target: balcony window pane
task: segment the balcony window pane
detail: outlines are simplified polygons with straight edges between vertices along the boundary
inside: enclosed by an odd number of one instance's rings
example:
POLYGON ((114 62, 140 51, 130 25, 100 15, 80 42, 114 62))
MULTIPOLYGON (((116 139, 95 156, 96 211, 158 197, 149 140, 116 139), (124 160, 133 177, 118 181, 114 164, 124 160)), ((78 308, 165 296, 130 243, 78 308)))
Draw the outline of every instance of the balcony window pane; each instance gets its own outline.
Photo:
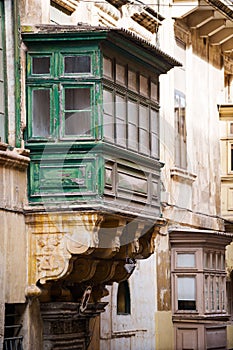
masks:
POLYGON ((112 60, 108 58, 105 58, 104 56, 103 63, 103 72, 104 76, 108 77, 108 78, 112 79, 112 60))
POLYGON ((90 89, 88 88, 67 88, 69 89, 65 89, 65 109, 66 111, 75 110, 90 110, 90 104, 91 106, 90 99, 90 89))
POLYGON ((146 106, 140 105, 139 110, 139 150, 140 152, 148 155, 149 153, 149 141, 150 143, 149 136, 149 108, 146 106))
POLYGON ((104 90, 103 95, 103 99, 104 119, 104 123, 103 127, 104 131, 104 135, 105 139, 110 141, 113 142, 114 142, 114 105, 113 96, 112 92, 108 91, 109 90, 104 90))
POLYGON ((89 111, 82 111, 84 112, 69 113, 65 112, 65 135, 75 136, 76 135, 89 135, 91 134, 91 130, 90 119, 91 119, 89 111))
POLYGON ((137 91, 137 76, 135 72, 129 70, 128 73, 128 87, 134 91, 137 91))
POLYGON ((148 88, 148 78, 145 77, 141 75, 140 78, 140 94, 145 95, 143 96, 148 96, 149 89, 148 88))
POLYGON ((138 112, 137 103, 133 101, 128 101, 128 146, 129 148, 137 151, 138 149, 138 112))
POLYGON ((137 150, 138 146, 138 140, 137 142, 138 136, 138 129, 135 125, 131 124, 129 124, 128 127, 128 146, 130 149, 137 150))
POLYGON ((91 71, 91 60, 90 56, 66 56, 65 58, 64 56, 65 73, 90 73, 91 71))
POLYGON ((32 74, 50 74, 50 57, 33 57, 32 60, 32 74))
POLYGON ((195 254, 193 253, 183 254, 185 253, 178 253, 177 256, 177 267, 195 267, 195 254))
POLYGON ((149 130, 149 108, 145 106, 140 105, 139 112, 139 127, 145 129, 145 130, 149 130))
POLYGON ((125 98, 121 96, 117 95, 116 98, 116 140, 117 144, 126 147, 126 105, 125 98))
POLYGON ((158 85, 157 83, 151 82, 151 99, 154 101, 158 101, 158 85))
POLYGON ((32 135, 35 137, 48 137, 50 134, 50 90, 48 89, 39 89, 37 90, 33 90, 32 101, 33 110, 32 131, 32 135))
POLYGON ((205 288, 204 286, 205 290, 205 308, 207 312, 209 308, 209 277, 207 276, 205 276, 205 288))
POLYGON ((181 310, 196 310, 196 294, 195 277, 179 277, 177 278, 178 288, 178 309, 181 310))
POLYGON ((65 91, 65 135, 91 135, 91 103, 90 88, 76 88, 72 89, 68 88, 65 91))
POLYGON ((128 101, 128 122, 130 123, 134 123, 132 124, 137 125, 138 123, 138 114, 137 103, 133 101, 128 101))
POLYGON ((124 84, 125 84, 125 66, 119 65, 121 64, 116 64, 116 80, 121 83, 124 84))

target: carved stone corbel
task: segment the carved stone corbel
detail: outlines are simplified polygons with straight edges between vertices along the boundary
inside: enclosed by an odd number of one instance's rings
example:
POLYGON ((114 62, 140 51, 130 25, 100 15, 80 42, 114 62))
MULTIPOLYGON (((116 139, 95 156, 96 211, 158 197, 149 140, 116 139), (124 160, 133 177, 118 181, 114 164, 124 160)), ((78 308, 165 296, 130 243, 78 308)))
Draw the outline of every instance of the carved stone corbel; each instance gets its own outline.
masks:
POLYGON ((102 220, 102 216, 95 213, 67 213, 39 214, 35 213, 28 216, 26 220, 28 228, 30 246, 29 253, 29 284, 26 293, 28 296, 37 295, 38 291, 35 287, 38 282, 44 284, 49 281, 56 281, 70 274, 73 268, 73 261, 79 255, 91 253, 99 244, 98 233, 102 220))

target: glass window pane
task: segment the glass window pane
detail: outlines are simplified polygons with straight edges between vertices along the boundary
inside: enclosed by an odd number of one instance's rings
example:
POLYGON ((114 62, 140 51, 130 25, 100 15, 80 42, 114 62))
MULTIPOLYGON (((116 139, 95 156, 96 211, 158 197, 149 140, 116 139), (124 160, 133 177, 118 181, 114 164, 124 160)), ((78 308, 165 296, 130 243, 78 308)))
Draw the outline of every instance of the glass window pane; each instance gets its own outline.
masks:
POLYGON ((140 75, 140 94, 145 95, 143 96, 148 96, 149 89, 148 88, 148 78, 144 77, 145 76, 140 75))
POLYGON ((113 142, 114 142, 114 121, 113 116, 109 115, 105 114, 107 115, 104 115, 104 135, 105 139, 110 141, 113 142))
POLYGON ((126 102, 123 96, 116 95, 116 143, 120 145, 126 147, 126 102))
POLYGON ((121 83, 124 84, 125 84, 125 66, 119 65, 121 64, 116 64, 116 80, 121 83))
POLYGON ((233 123, 230 123, 230 134, 233 134, 233 123))
POLYGON ((140 128, 139 131, 139 151, 142 153, 149 155, 149 132, 145 130, 140 128))
POLYGON ((66 88, 65 91, 65 135, 91 135, 91 93, 89 88, 66 88))
POLYGON ((126 121, 126 105, 125 98, 121 96, 117 95, 116 96, 116 117, 122 120, 126 121))
POLYGON ((158 87, 157 83, 151 82, 151 99, 154 101, 158 101, 158 87))
POLYGON ((117 144, 122 146, 125 147, 126 147, 126 123, 123 121, 117 118, 116 121, 116 140, 117 144))
POLYGON ((80 110, 90 110, 91 102, 90 92, 90 88, 66 88, 65 91, 65 109, 66 111, 75 110, 75 111, 80 110))
POLYGON ((50 74, 50 57, 33 57, 32 60, 32 74, 50 74))
POLYGON ((195 253, 178 253, 177 256, 177 267, 195 267, 195 253))
POLYGON ((178 277, 177 282, 178 280, 178 299, 181 300, 195 300, 195 277, 178 277))
POLYGON ((136 91, 137 89, 137 76, 135 72, 129 70, 128 73, 128 87, 133 90, 136 91))
POLYGON ((154 157, 158 158, 159 156, 159 139, 157 134, 153 134, 152 132, 151 137, 151 155, 154 157))
POLYGON ((177 278, 178 288, 178 309, 181 310, 195 310, 196 308, 196 301, 195 303, 196 298, 196 294, 195 277, 179 277, 177 278))
POLYGON ((65 58, 64 56, 65 73, 90 73, 91 71, 91 57, 89 56, 66 56, 65 58))
POLYGON ((111 78, 112 78, 112 60, 108 58, 104 57, 103 62, 103 73, 106 77, 111 78))
POLYGON ((113 115, 113 106, 114 108, 113 101, 113 96, 112 92, 105 90, 103 92, 103 103, 104 113, 106 114, 113 115))
POLYGON ((139 110, 139 127, 149 131, 149 108, 145 106, 140 105, 139 110))
POLYGON ((82 111, 84 112, 65 113, 65 135, 69 135, 73 136, 78 135, 91 135, 91 115, 90 111, 82 111))
POLYGON ((50 90, 48 89, 39 89, 37 90, 33 90, 32 101, 33 110, 32 127, 32 135, 35 137, 48 137, 50 134, 50 90))
POLYGON ((128 122, 130 123, 134 123, 132 124, 138 125, 138 114, 137 103, 132 101, 128 101, 128 122))
POLYGON ((113 94, 111 91, 105 90, 103 92, 103 98, 104 118, 104 133, 105 139, 110 141, 113 142, 114 142, 114 111, 113 94))
POLYGON ((137 126, 136 126, 132 124, 128 124, 128 146, 129 148, 137 151, 138 147, 137 148, 138 144, 138 130, 137 126))
POLYGON ((158 115, 159 117, 158 111, 151 109, 151 132, 158 134, 159 134, 159 120, 158 115))

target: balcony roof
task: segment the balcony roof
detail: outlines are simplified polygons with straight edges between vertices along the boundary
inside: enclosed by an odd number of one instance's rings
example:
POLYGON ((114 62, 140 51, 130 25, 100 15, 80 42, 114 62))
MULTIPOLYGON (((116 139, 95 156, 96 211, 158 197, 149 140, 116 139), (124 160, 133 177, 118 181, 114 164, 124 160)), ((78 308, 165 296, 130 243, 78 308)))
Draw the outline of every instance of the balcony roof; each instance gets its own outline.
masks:
POLYGON ((175 66, 181 66, 181 63, 176 60, 172 57, 161 50, 156 46, 143 39, 137 35, 127 30, 120 28, 115 28, 97 27, 86 25, 81 23, 77 26, 47 25, 41 25, 28 27, 22 27, 22 36, 24 41, 29 42, 41 42, 42 40, 47 41, 61 41, 65 42, 77 40, 97 40, 99 41, 106 40, 112 43, 117 47, 130 52, 130 49, 136 55, 142 58, 144 54, 153 58, 148 62, 158 70, 160 74, 165 73, 175 66))
MULTIPOLYGON (((233 51, 233 11, 232 2, 223 1, 219 0, 201 0, 199 1, 193 1, 185 2, 185 6, 183 6, 181 10, 179 6, 173 6, 177 8, 174 11, 174 17, 177 19, 182 19, 189 28, 193 28, 197 29, 200 37, 208 37, 211 45, 220 45, 222 52, 226 53, 233 51)), ((176 5, 181 1, 174 0, 176 5)))

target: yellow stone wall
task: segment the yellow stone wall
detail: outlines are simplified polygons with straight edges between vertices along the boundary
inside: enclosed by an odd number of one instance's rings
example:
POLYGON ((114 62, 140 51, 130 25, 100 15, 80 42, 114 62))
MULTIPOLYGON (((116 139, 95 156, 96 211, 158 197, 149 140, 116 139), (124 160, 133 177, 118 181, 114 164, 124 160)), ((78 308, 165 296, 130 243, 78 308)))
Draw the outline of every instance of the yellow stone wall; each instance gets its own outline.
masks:
POLYGON ((156 349, 159 350, 173 350, 174 348, 174 333, 172 319, 172 315, 171 311, 159 311, 155 313, 155 322, 156 338, 155 336, 156 342, 156 349))

